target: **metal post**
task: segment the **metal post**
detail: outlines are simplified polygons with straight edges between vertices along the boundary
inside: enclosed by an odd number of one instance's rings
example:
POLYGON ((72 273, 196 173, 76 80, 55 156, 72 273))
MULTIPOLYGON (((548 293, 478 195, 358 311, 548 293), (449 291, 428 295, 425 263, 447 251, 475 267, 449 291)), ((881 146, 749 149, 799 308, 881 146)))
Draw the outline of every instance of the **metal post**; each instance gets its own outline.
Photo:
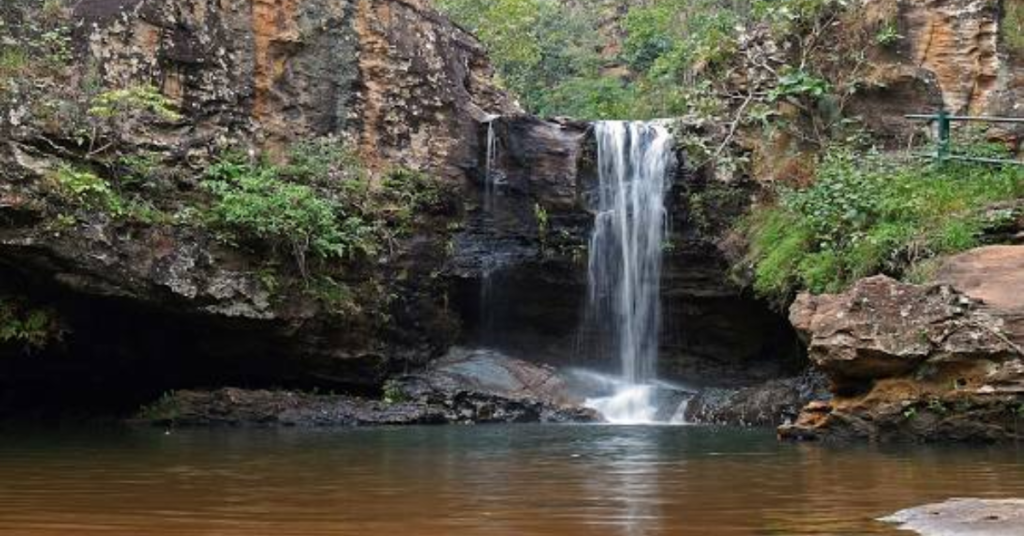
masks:
POLYGON ((937 159, 940 164, 944 163, 948 158, 950 153, 950 141, 951 123, 949 113, 943 108, 937 112, 938 128, 938 136, 937 159))

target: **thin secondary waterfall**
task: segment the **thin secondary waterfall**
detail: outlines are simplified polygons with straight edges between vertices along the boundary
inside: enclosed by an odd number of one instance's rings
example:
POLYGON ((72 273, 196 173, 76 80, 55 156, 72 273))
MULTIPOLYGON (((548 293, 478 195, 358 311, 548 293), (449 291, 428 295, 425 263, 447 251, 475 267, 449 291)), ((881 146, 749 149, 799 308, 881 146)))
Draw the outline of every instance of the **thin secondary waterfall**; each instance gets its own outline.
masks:
MULTIPOLYGON (((487 129, 485 156, 483 205, 484 219, 492 226, 500 175, 497 169, 498 143, 496 128, 496 123, 501 117, 497 115, 491 115, 486 119, 487 129)), ((482 339, 485 343, 493 340, 495 329, 495 313, 493 305, 493 266, 483 266, 481 276, 479 302, 480 320, 482 339)))
POLYGON ((484 207, 485 211, 490 212, 493 207, 494 200, 498 178, 495 167, 497 156, 497 137, 495 127, 495 122, 501 116, 489 116, 487 120, 486 155, 484 181, 485 179, 484 207))
POLYGON ((594 127, 597 146, 599 185, 596 207, 597 213, 589 251, 589 317, 599 325, 594 331, 608 351, 617 356, 621 367, 621 382, 612 396, 589 400, 591 405, 612 422, 632 423, 653 422, 658 412, 656 378, 660 316, 659 297, 663 246, 667 231, 667 218, 664 200, 668 184, 667 175, 674 163, 673 140, 665 127, 654 123, 608 121, 596 123, 594 127))

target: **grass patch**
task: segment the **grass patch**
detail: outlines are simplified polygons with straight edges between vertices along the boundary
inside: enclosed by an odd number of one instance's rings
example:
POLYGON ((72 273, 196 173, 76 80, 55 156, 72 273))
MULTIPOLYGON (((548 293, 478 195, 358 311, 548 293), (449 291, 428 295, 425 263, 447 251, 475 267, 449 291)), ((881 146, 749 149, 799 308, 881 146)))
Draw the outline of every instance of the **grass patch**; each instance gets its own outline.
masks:
POLYGON ((777 204, 756 209, 741 225, 751 244, 749 259, 754 267, 755 289, 762 295, 784 301, 799 289, 817 293, 842 291, 858 278, 883 273, 898 277, 908 276, 919 280, 928 273, 928 260, 940 255, 962 251, 979 245, 984 230, 993 224, 986 208, 997 202, 1024 198, 1024 169, 1017 166, 997 167, 974 164, 949 164, 943 165, 835 150, 823 158, 815 184, 803 190, 781 190, 777 204))

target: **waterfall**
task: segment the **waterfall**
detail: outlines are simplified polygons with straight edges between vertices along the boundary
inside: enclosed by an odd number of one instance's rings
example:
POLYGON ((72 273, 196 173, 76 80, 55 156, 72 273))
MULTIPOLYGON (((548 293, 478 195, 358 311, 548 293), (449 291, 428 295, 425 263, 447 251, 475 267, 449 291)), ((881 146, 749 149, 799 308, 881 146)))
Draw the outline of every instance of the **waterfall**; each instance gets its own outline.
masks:
POLYGON ((590 404, 612 422, 632 423, 653 422, 658 412, 656 374, 660 320, 659 298, 663 245, 667 231, 667 216, 664 200, 668 185, 667 175, 674 165, 673 140, 665 127, 654 123, 607 121, 595 123, 599 182, 594 229, 590 241, 588 318, 596 325, 594 330, 606 351, 618 357, 622 377, 613 395, 589 400, 590 404))

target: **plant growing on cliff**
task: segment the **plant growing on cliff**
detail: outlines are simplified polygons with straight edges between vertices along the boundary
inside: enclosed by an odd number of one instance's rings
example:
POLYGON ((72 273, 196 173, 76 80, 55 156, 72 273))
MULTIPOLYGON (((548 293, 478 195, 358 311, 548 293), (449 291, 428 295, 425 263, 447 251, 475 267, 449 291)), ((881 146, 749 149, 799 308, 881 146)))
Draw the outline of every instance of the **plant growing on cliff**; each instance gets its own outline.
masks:
POLYGON ((52 311, 47 309, 27 307, 22 301, 6 297, 0 297, 0 343, 12 343, 21 345, 30 350, 40 350, 61 337, 62 333, 56 314, 52 311))
POLYGON ((52 182, 57 193, 65 202, 73 206, 81 206, 101 211, 115 217, 125 216, 128 210, 126 202, 106 181, 90 171, 75 168, 66 165, 59 168, 52 176, 52 182))
POLYGON ((1018 1, 1007 0, 1003 2, 1003 7, 1004 11, 1000 26, 1002 39, 1011 53, 1019 55, 1024 54, 1024 4, 1018 1))
POLYGON ((320 197, 312 187, 282 180, 274 166, 224 160, 207 169, 204 187, 214 195, 215 201, 210 214, 213 225, 238 241, 266 243, 274 250, 285 248, 294 259, 303 276, 308 276, 308 257, 312 255, 319 259, 342 258, 363 246, 365 227, 357 216, 345 217, 333 203, 320 197))
POLYGON ((1024 197, 1024 171, 1013 165, 1003 169, 973 164, 937 166, 928 163, 836 150, 823 157, 814 185, 801 190, 783 189, 776 204, 756 209, 741 226, 751 241, 749 259, 754 269, 754 287, 760 294, 784 301, 792 293, 803 288, 816 293, 841 291, 858 278, 880 273, 901 276, 910 272, 917 265, 937 255, 962 251, 978 244, 989 222, 985 208, 993 203, 1024 197))
POLYGON ((173 102, 162 94, 157 87, 147 85, 142 85, 105 91, 92 98, 88 111, 92 129, 89 139, 89 156, 96 156, 118 145, 123 139, 125 133, 129 132, 145 123, 154 121, 175 122, 180 120, 181 116, 177 111, 173 102))

